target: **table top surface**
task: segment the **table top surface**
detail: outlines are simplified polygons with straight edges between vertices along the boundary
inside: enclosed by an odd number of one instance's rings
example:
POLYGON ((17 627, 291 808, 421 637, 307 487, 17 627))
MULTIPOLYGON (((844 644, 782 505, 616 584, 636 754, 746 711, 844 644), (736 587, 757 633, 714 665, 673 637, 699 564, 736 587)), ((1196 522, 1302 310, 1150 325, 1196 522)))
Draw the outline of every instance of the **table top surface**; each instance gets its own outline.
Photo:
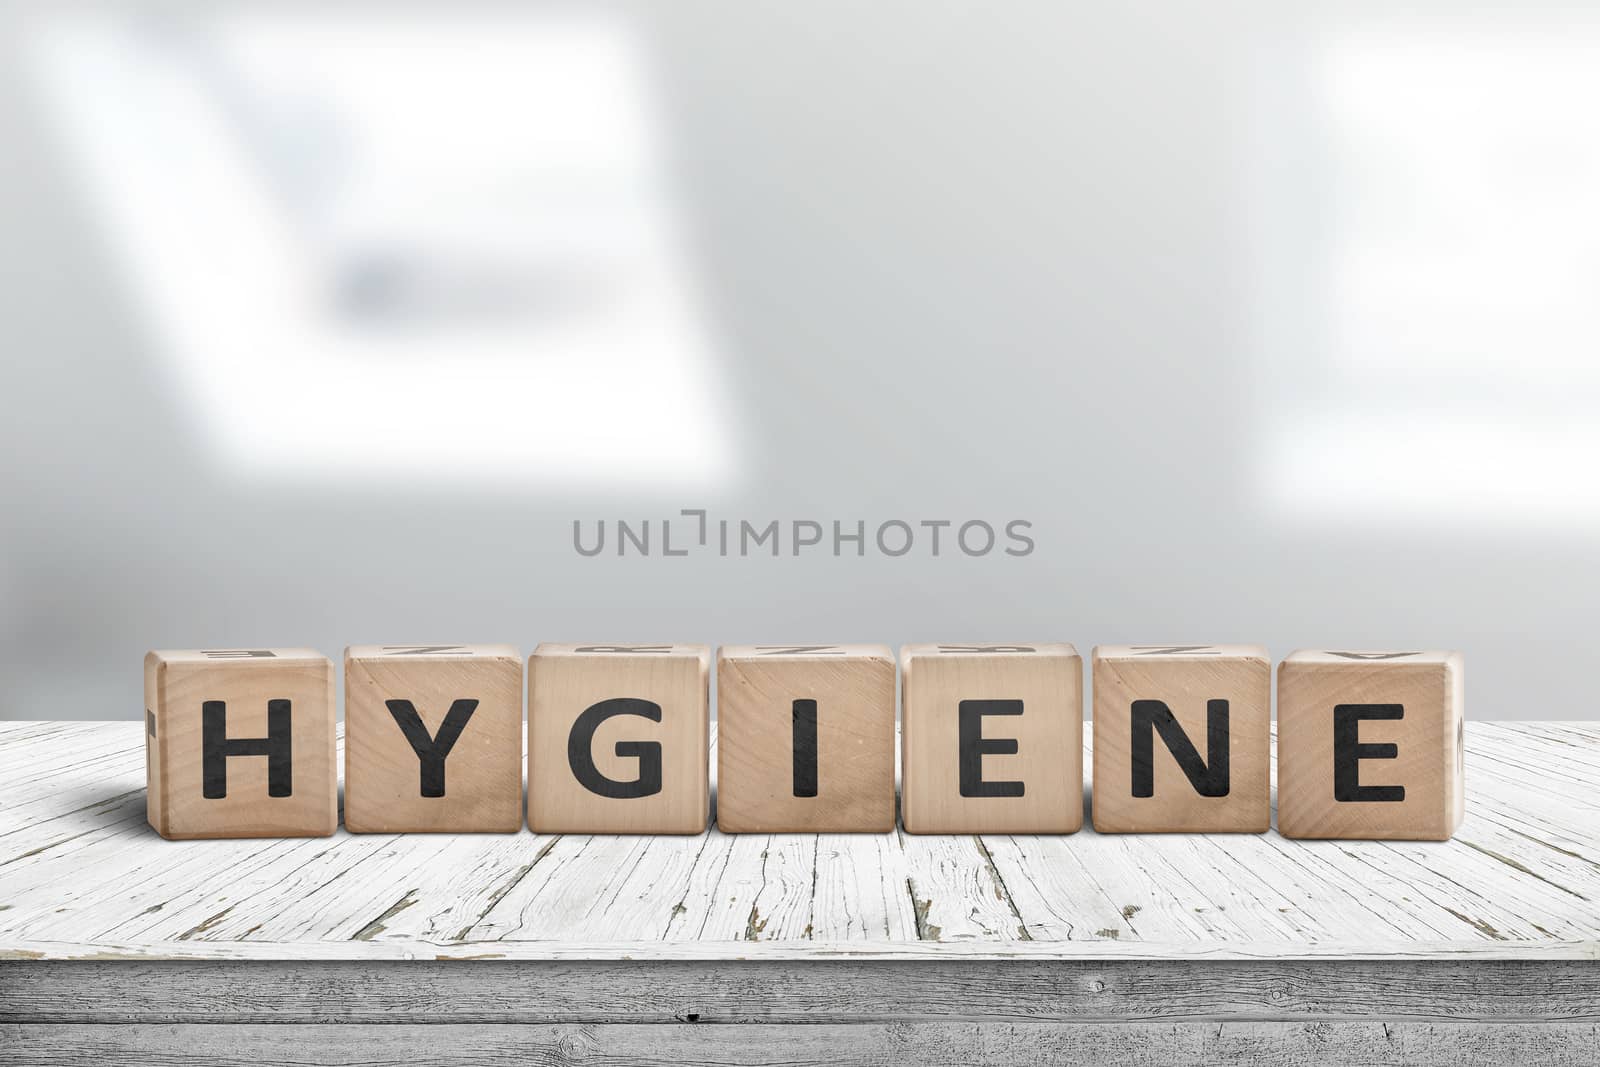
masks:
POLYGON ((138 722, 0 722, 0 959, 824 959, 835 958, 1240 959, 1391 958, 1600 959, 1600 724, 1472 722, 1467 729, 1468 818, 1452 842, 1309 842, 1264 835, 1099 835, 1089 828, 1069 836, 768 835, 622 836, 336 834, 333 838, 166 842, 145 823, 143 731, 138 722))

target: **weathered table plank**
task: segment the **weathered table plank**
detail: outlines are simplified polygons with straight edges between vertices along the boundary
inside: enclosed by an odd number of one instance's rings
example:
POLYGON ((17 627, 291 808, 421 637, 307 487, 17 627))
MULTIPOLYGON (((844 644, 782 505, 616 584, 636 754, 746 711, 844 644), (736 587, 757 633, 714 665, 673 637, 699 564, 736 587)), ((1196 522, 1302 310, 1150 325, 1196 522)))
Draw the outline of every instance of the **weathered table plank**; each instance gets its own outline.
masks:
POLYGON ((326 839, 164 843, 143 824, 143 739, 136 723, 0 724, 0 955, 61 957, 390 959, 411 956, 493 955, 502 958, 662 957, 775 952, 795 958, 849 953, 924 958, 929 943, 1028 958, 1582 958, 1600 955, 1600 728, 1584 724, 1471 724, 1468 729, 1469 816, 1452 843, 1294 842, 1267 835, 1026 836, 800 835, 601 837, 518 835, 348 835, 326 839))
POLYGON ((141 1062, 164 1064, 482 1064, 506 1062, 779 1064, 1260 1062, 1265 1064, 1535 1062, 1577 1066, 1600 1060, 1600 726, 1473 723, 1467 728, 1468 820, 1452 843, 1288 841, 1277 836, 917 836, 904 834, 627 837, 337 834, 333 839, 163 842, 144 823, 142 734, 137 723, 0 724, 0 1065, 141 1062))
POLYGON ((0 1022, 206 1022, 222 1018, 237 1023, 363 1021, 569 1023, 612 1021, 733 1023, 993 1019, 1079 1021, 1292 1021, 1376 1018, 1404 1021, 1600 1022, 1600 968, 1588 961, 1144 961, 980 960, 945 956, 918 960, 682 960, 653 963, 644 982, 636 961, 337 961, 85 961, 0 968, 0 1022))
POLYGON ((827 1064, 969 1066, 975 1063, 1149 1067, 1168 1064, 1247 1063, 1277 1067, 1323 1067, 1330 1062, 1417 1067, 1464 1063, 1590 1064, 1600 1050, 1600 1026, 1584 1023, 1504 1024, 1349 1022, 1288 1023, 1244 1021, 1203 1026, 1157 1023, 970 1022, 960 1023, 766 1024, 756 1040, 749 1027, 599 1023, 574 1025, 463 1024, 440 1026, 402 1023, 277 1026, 193 1024, 88 1024, 74 1027, 0 1024, 0 1064, 54 1065, 128 1061, 178 1067, 258 1067, 264 1057, 306 1065, 425 1063, 495 1067, 508 1063, 652 1065, 694 1063, 774 1067, 827 1064))

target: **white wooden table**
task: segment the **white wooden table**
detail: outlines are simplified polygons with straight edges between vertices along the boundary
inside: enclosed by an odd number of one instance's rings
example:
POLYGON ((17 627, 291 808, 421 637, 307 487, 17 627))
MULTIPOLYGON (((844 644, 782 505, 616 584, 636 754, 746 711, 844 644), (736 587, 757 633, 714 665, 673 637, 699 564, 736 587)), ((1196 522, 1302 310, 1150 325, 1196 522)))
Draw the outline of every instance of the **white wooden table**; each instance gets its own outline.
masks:
POLYGON ((1275 1063, 1600 1062, 1600 725, 1472 723, 1467 730, 1469 818, 1452 843, 1298 842, 1266 836, 917 837, 909 835, 630 837, 417 835, 168 843, 144 824, 144 764, 140 723, 0 723, 0 1064, 119 1062, 256 1064, 277 1059, 319 1064, 546 1062, 911 1063, 1124 1063, 1253 1061, 1275 1063))

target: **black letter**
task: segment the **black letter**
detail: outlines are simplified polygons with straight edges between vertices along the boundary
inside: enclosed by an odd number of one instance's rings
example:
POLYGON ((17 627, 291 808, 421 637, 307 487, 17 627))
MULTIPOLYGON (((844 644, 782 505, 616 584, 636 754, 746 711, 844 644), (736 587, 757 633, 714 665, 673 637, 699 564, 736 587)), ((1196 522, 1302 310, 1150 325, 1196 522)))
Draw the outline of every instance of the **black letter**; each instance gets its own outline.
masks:
POLYGON ((429 798, 445 797, 445 760, 479 703, 476 699, 458 699, 453 702, 436 736, 430 738, 425 725, 410 700, 392 699, 384 702, 420 760, 420 795, 429 798))
POLYGON ((817 702, 813 699, 794 699, 792 706, 792 761, 793 795, 797 797, 816 797, 818 793, 818 761, 817 702))
POLYGON ((227 796, 227 758, 231 756, 264 755, 268 757, 268 794, 271 798, 292 796, 292 755, 291 702, 287 699, 272 699, 267 702, 268 734, 266 738, 228 739, 226 727, 226 704, 222 701, 203 701, 202 706, 203 794, 206 799, 221 799, 227 796))
POLYGON ((1008 700, 964 700, 959 702, 959 790, 962 797, 1020 797, 1024 795, 1024 783, 1016 781, 986 782, 982 774, 982 756, 986 754, 1014 754, 1018 752, 1018 742, 1015 738, 999 739, 985 739, 982 735, 982 717, 988 715, 1023 715, 1023 700, 1008 700))
POLYGON ((1359 761, 1363 759, 1395 759, 1399 752, 1395 743, 1359 743, 1359 726, 1361 719, 1402 720, 1404 712, 1402 704, 1341 704, 1334 707, 1334 799, 1339 802, 1373 801, 1384 802, 1399 802, 1405 799, 1405 786, 1363 786, 1359 784, 1359 761))
POLYGON ((1198 794, 1204 797, 1226 797, 1230 789, 1229 734, 1229 702, 1223 698, 1207 701, 1207 726, 1208 756, 1205 763, 1165 702, 1157 700, 1136 700, 1132 702, 1131 741, 1132 796, 1146 798, 1154 796, 1153 735, 1159 730, 1163 741, 1198 794))
POLYGON ((639 777, 633 782, 619 782, 600 773, 593 760, 592 747, 594 733, 605 720, 620 715, 636 715, 659 723, 662 719, 662 708, 654 702, 635 698, 612 698, 592 705, 578 717, 569 735, 568 752, 569 765, 580 784, 597 795, 619 799, 639 798, 656 794, 662 790, 662 750, 659 742, 616 742, 615 751, 619 757, 639 757, 639 777))

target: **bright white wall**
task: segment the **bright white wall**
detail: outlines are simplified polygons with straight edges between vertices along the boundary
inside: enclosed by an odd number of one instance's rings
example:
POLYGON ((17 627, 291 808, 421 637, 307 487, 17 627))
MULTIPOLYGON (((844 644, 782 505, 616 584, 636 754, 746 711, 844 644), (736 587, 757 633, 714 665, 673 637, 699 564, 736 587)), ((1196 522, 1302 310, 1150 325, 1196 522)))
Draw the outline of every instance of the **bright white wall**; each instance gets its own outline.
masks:
MULTIPOLYGON (((674 3, 614 9, 624 67, 581 68, 572 84, 621 95, 577 155, 523 158, 534 120, 492 94, 415 128, 472 127, 453 154, 410 141, 406 110, 362 113, 346 89, 292 68, 298 44, 243 65, 264 130, 234 116, 198 142, 247 177, 263 144, 294 165, 275 179, 286 250, 275 274, 223 225, 191 225, 200 164, 148 152, 142 173, 173 214, 154 234, 188 242, 189 271, 161 296, 107 205, 134 180, 97 183, 58 92, 85 73, 41 43, 51 4, 10 4, 0 22, 0 718, 128 718, 140 714, 140 656, 149 647, 469 640, 871 641, 1065 639, 1079 643, 1262 641, 1278 656, 1298 646, 1450 646, 1466 651, 1474 718, 1585 718, 1600 546, 1597 399, 1600 133, 1593 110, 1600 22, 1533 5, 1420 5, 1399 16, 1376 4, 995 3, 991 5, 674 3), (733 519, 1031 519, 1038 549, 1028 557, 580 559, 570 548, 572 518, 657 518, 698 506, 733 519), (425 270, 369 306, 352 255, 396 249, 425 270), (372 139, 340 140, 312 118, 352 107, 372 139), (545 331, 565 314, 593 327, 585 347, 558 347, 545 331), (428 390, 429 373, 458 382, 473 351, 483 388, 428 390), (450 316, 488 327, 483 349, 465 348, 450 316), (218 395, 258 436, 218 429, 218 395), (562 444, 592 424, 613 448, 562 444), (585 161, 548 188, 549 159, 585 161), (247 303, 280 284, 280 304, 247 303)), ((182 19, 139 30, 181 41, 204 71, 209 37, 182 19)), ((453 14, 441 49, 470 47, 477 23, 453 14)), ((88 79, 89 130, 105 99, 88 79)))

